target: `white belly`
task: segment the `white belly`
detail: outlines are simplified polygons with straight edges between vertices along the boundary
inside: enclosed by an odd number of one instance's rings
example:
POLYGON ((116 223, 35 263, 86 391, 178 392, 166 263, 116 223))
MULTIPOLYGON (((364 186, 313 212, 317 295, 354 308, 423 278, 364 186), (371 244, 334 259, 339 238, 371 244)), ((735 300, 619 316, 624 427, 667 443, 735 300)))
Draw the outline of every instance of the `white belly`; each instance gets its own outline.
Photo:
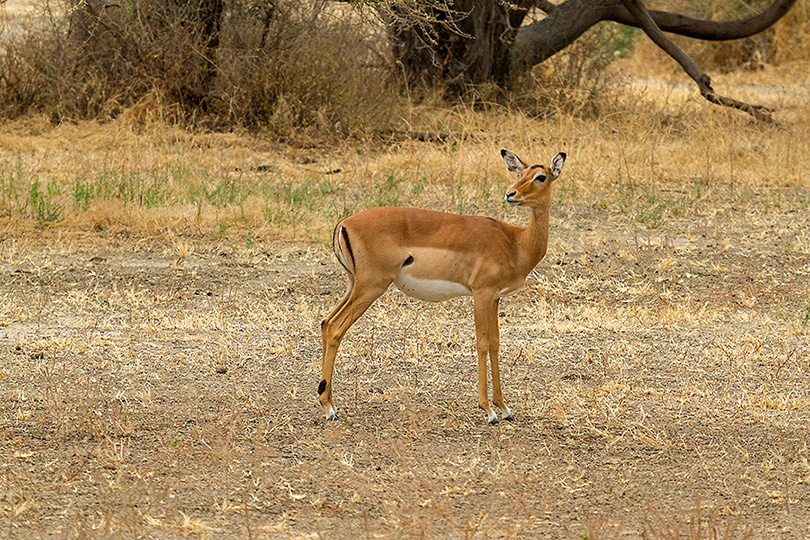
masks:
POLYGON ((510 288, 506 287, 508 288, 501 289, 498 293, 497 298, 502 298, 513 295, 520 291, 524 287, 520 286, 520 287, 510 288))
POLYGON ((405 269, 401 269, 395 281, 396 286, 404 293, 415 298, 426 301, 437 302, 460 296, 471 296, 472 292, 466 287, 458 283, 449 281, 413 278, 406 273, 405 269))

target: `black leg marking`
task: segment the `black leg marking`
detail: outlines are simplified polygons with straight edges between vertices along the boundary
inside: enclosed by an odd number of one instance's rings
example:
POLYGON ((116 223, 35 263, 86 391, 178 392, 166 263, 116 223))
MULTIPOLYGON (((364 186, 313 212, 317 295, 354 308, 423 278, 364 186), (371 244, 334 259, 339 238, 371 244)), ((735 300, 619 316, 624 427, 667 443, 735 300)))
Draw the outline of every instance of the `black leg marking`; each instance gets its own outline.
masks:
POLYGON ((326 382, 325 380, 321 380, 318 387, 318 395, 321 395, 325 390, 326 386, 326 382))

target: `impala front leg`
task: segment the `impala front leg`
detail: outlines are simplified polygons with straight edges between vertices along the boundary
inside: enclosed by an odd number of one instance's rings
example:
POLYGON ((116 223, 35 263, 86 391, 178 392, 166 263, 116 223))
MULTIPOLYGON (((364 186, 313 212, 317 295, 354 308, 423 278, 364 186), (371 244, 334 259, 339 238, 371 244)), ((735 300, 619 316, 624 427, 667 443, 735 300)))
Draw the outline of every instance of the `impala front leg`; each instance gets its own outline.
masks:
POLYGON ((489 353, 491 366, 493 393, 493 403, 500 413, 502 419, 512 421, 514 417, 510 410, 505 404, 502 394, 500 381, 499 362, 499 320, 498 316, 499 306, 499 298, 494 299, 494 306, 490 313, 490 320, 489 327, 491 333, 489 343, 489 353))
POLYGON ((492 313, 494 309, 496 318, 498 313, 495 309, 495 294, 481 292, 474 294, 474 317, 476 333, 476 346, 478 358, 479 392, 479 406, 487 415, 488 422, 492 425, 499 423, 497 415, 489 404, 487 388, 487 356, 490 350, 492 335, 492 313))

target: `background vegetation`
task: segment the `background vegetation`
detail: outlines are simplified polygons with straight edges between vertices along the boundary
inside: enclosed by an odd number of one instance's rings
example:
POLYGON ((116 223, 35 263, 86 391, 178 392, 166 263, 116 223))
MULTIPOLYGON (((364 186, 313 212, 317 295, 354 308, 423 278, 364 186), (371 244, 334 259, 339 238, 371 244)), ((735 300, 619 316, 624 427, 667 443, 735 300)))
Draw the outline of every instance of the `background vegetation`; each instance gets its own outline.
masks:
MULTIPOLYGON (((306 223, 314 240, 340 215, 373 204, 428 204, 426 187, 444 174, 422 165, 414 172, 405 162, 383 170, 355 169, 358 162, 384 158, 376 151, 387 148, 394 153, 411 139, 450 143, 455 181, 466 186, 471 165, 462 156, 481 153, 479 143, 506 144, 504 134, 519 139, 536 135, 533 119, 554 118, 555 127, 540 139, 571 142, 571 130, 593 132, 593 141, 626 136, 625 145, 635 145, 632 133, 647 130, 656 153, 669 151, 684 159, 693 154, 704 155, 709 175, 720 173, 713 165, 730 168, 724 179, 732 182, 732 165, 713 151, 682 147, 688 142, 670 135, 718 132, 718 123, 747 123, 694 103, 686 77, 638 31, 610 23, 595 28, 562 53, 518 78, 509 92, 487 84, 471 87, 460 101, 444 102, 441 90, 410 86, 391 59, 384 31, 368 7, 319 2, 226 3, 214 56, 195 1, 160 3, 16 3, 4 7, 3 46, 0 50, 0 111, 9 130, 36 136, 52 128, 70 131, 74 122, 92 121, 123 138, 142 141, 168 137, 195 146, 211 144, 224 129, 237 139, 250 136, 283 154, 307 155, 287 164, 256 157, 253 163, 230 162, 215 168, 154 157, 147 166, 134 157, 101 157, 102 163, 73 163, 49 159, 65 141, 59 141, 35 164, 22 152, 13 153, 2 163, 2 208, 6 219, 39 223, 78 222, 98 214, 104 205, 155 214, 214 215, 225 232, 237 222, 255 232, 264 229, 286 236, 280 221, 306 223), (309 167, 325 153, 293 150, 315 144, 333 147, 333 167, 309 167), (345 194, 348 186, 370 181, 376 184, 357 200, 345 194), (93 26, 81 17, 93 8, 93 26)), ((718 45, 680 40, 707 68, 734 83, 744 76, 757 97, 778 108, 782 127, 802 125, 804 110, 795 106, 807 59, 808 9, 800 3, 774 29, 753 38, 718 45)), ((704 17, 737 17, 759 7, 718 2, 653 5, 704 17)), ((582 163, 593 161, 589 145, 578 145, 582 163)), ((741 160, 757 160, 748 150, 739 149, 741 160)), ((649 181, 667 175, 652 166, 649 181)), ((786 148, 795 146, 794 137, 784 130, 786 148)), ((67 152, 85 153, 77 146, 67 152)))
MULTIPOLYGON (((419 2, 394 11, 388 3, 345 4, 323 1, 284 0, 279 2, 194 0, 103 2, 96 0, 66 0, 55 2, 14 3, 11 15, 6 7, 0 56, 0 116, 10 119, 32 114, 44 114, 52 123, 92 119, 106 122, 127 113, 138 120, 154 119, 185 126, 208 129, 246 128, 293 140, 303 133, 317 138, 385 136, 408 129, 408 109, 443 93, 437 80, 428 88, 419 87, 397 62, 385 24, 396 18, 401 27, 418 25, 419 2)), ((510 92, 489 83, 465 87, 462 101, 478 106, 497 103, 535 115, 552 113, 564 107, 581 114, 598 112, 608 100, 605 69, 615 60, 628 57, 638 43, 659 58, 640 31, 609 23, 594 28, 565 52, 516 79, 510 92)), ((777 26, 751 38, 720 44, 696 42, 686 46, 710 72, 778 66, 807 59, 807 8, 800 3, 777 26)), ((765 2, 744 3, 717 1, 707 3, 661 2, 651 7, 667 8, 698 17, 731 18, 749 15, 765 2)), ((530 11, 528 23, 540 16, 530 11)))

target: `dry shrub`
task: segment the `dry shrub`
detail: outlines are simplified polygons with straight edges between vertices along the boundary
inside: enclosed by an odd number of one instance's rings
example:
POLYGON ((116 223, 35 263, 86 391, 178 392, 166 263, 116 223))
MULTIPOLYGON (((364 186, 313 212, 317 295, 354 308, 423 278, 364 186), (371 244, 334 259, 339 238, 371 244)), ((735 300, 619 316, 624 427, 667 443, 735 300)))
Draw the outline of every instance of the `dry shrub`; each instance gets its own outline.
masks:
POLYGON ((625 106, 621 81, 607 69, 615 59, 626 56, 633 47, 635 31, 615 24, 604 24, 591 29, 567 48, 531 70, 516 81, 514 99, 517 106, 532 115, 544 115, 559 112, 585 118, 594 118, 620 109, 625 106))
POLYGON ((715 539, 721 538, 729 540, 739 539, 747 540, 753 537, 753 528, 737 519, 720 519, 721 511, 702 505, 698 496, 693 507, 681 509, 678 517, 671 516, 672 511, 663 511, 653 506, 650 507, 644 520, 642 538, 646 540, 664 540, 687 539, 692 540, 715 539))
POLYGON ((0 58, 0 94, 5 105, 4 116, 13 117, 32 112, 48 113, 56 121, 84 118, 112 118, 157 88, 184 105, 200 105, 205 92, 205 79, 211 76, 210 64, 205 55, 209 48, 210 38, 200 34, 200 1, 153 3, 136 1, 119 4, 105 4, 92 0, 67 0, 51 11, 48 3, 41 4, 33 16, 9 28, 5 47, 0 58))
POLYGON ((134 120, 155 117, 180 123, 216 127, 267 127, 286 136, 306 132, 344 136, 384 129, 397 120, 398 94, 389 90, 392 81, 372 30, 350 8, 333 6, 326 2, 285 1, 270 3, 247 1, 224 4, 215 0, 175 0, 168 2, 137 0, 106 4, 93 0, 67 0, 58 11, 48 11, 44 2, 41 13, 6 30, 6 45, 0 52, 0 113, 8 119, 34 112, 49 114, 55 122, 85 118, 112 119, 135 106, 134 120))
MULTIPOLYGON (((788 62, 810 59, 808 47, 810 38, 810 17, 805 3, 797 3, 788 14, 771 27, 761 33, 747 38, 717 43, 700 42, 694 46, 696 59, 700 62, 705 62, 706 68, 725 72, 741 69, 761 69, 767 64, 778 65, 788 62)), ((715 20, 730 20, 747 17, 766 8, 772 2, 764 0, 751 0, 747 2, 736 3, 715 1, 705 4, 705 12, 696 14, 715 20)))
POLYGON ((357 136, 388 130, 400 120, 397 112, 403 105, 396 88, 397 83, 388 67, 390 63, 376 29, 350 7, 319 2, 310 3, 294 1, 276 5, 276 13, 267 26, 246 23, 246 19, 232 18, 233 28, 222 50, 222 70, 230 84, 232 112, 241 123, 266 125, 271 130, 283 135, 295 136, 301 128, 305 130, 357 136), (263 51, 263 57, 257 57, 254 51, 263 51))
MULTIPOLYGON (((54 106, 56 96, 46 97, 46 93, 54 88, 49 88, 48 77, 43 71, 44 57, 53 58, 54 42, 44 35, 38 37, 28 28, 21 28, 16 35, 9 36, 0 52, 0 113, 3 117, 16 119, 30 112, 40 111, 54 106)), ((10 33, 5 27, 3 33, 10 33)))
MULTIPOLYGON (((726 73, 741 69, 753 70, 762 68, 766 64, 771 63, 775 56, 774 37, 774 28, 772 27, 760 33, 743 39, 726 41, 718 43, 697 43, 694 55, 697 61, 708 69, 726 73)), ((697 17, 713 20, 732 20, 749 16, 755 12, 765 8, 770 2, 756 1, 736 4, 735 3, 714 1, 693 8, 697 17)))
POLYGON ((798 2, 784 18, 775 25, 773 38, 774 52, 773 62, 777 64, 810 60, 810 10, 806 2, 798 2))

